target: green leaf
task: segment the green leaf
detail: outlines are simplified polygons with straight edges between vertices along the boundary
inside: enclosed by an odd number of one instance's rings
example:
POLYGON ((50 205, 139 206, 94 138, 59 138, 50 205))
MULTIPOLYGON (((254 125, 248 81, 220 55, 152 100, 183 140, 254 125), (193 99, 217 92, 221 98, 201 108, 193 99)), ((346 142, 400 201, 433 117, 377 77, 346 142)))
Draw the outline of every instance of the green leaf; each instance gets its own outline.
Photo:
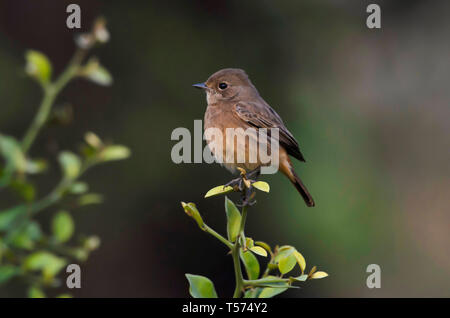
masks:
POLYGON ((36 222, 30 222, 24 226, 12 232, 9 237, 9 242, 16 247, 24 249, 30 250, 35 247, 35 242, 39 240, 42 236, 42 232, 38 223, 36 222))
POLYGON ((259 246, 253 246, 255 247, 251 247, 250 249, 252 252, 261 256, 267 257, 267 251, 263 248, 259 246))
POLYGON ((43 276, 45 281, 50 281, 54 276, 58 274, 61 270, 68 262, 63 258, 58 257, 51 253, 46 251, 38 251, 29 255, 24 261, 23 266, 25 270, 36 271, 42 271, 43 276))
POLYGON ((106 147, 100 152, 99 156, 100 160, 105 161, 123 160, 129 157, 131 153, 129 149, 127 147, 120 145, 112 145, 106 147))
POLYGON ((316 272, 317 268, 316 266, 313 266, 308 275, 310 277, 316 272))
POLYGON ((88 144, 82 144, 80 148, 80 151, 84 158, 87 159, 93 159, 97 160, 99 159, 95 157, 98 155, 98 149, 93 148, 93 147, 88 144))
POLYGON ((286 257, 291 254, 296 250, 293 246, 287 245, 286 245, 279 247, 276 251, 274 260, 277 264, 282 258, 286 257))
POLYGON ((112 76, 107 69, 101 66, 100 66, 94 71, 89 73, 86 77, 93 82, 100 85, 105 86, 109 86, 112 84, 113 80, 112 76))
POLYGON ((214 285, 211 280, 206 277, 198 275, 189 274, 185 274, 185 275, 189 282, 190 286, 189 291, 191 296, 195 298, 218 298, 217 294, 215 290, 214 285))
POLYGON ((312 279, 319 279, 329 276, 326 272, 320 271, 316 271, 318 272, 314 272, 311 276, 312 279))
POLYGON ((258 246, 259 246, 263 247, 266 251, 270 253, 271 251, 271 247, 266 243, 262 241, 256 241, 254 244, 258 246))
POLYGON ((296 263, 296 259, 294 255, 293 254, 289 254, 289 255, 283 258, 281 258, 278 264, 279 269, 282 274, 285 274, 289 272, 294 268, 296 263))
POLYGON ((261 191, 263 191, 269 193, 270 189, 270 187, 268 183, 263 181, 259 181, 252 183, 252 186, 261 191))
POLYGON ((82 194, 87 192, 89 188, 87 183, 83 182, 74 182, 70 188, 69 187, 69 192, 73 194, 82 194))
POLYGON ((263 289, 259 295, 258 298, 271 298, 284 292, 289 288, 287 287, 283 288, 279 288, 265 287, 267 288, 263 288, 263 289))
POLYGON ((0 152, 5 159, 13 164, 16 170, 22 172, 26 170, 27 161, 21 149, 20 143, 13 137, 0 134, 0 152))
POLYGON ((250 248, 254 247, 254 240, 252 238, 246 237, 245 240, 245 244, 243 246, 248 249, 252 249, 250 248))
MULTIPOLYGON (((282 293, 286 291, 287 289, 291 287, 287 282, 269 282, 271 281, 264 283, 264 285, 268 285, 272 287, 269 287, 263 288, 260 294, 259 294, 258 298, 270 298, 282 293)), ((272 279, 275 280, 280 278, 270 275, 263 279, 266 280, 270 280, 272 279)))
POLYGON ((227 229, 228 239, 232 242, 234 242, 239 234, 241 219, 241 215, 239 211, 233 202, 226 197, 225 198, 225 208, 227 219, 227 229))
POLYGON ((87 143, 89 145, 95 149, 98 149, 102 147, 103 146, 103 142, 102 141, 95 133, 91 132, 87 132, 85 135, 85 140, 87 143))
POLYGON ((302 274, 304 275, 301 275, 297 277, 290 277, 289 279, 292 281, 303 282, 307 280, 308 279, 308 275, 306 274, 302 274))
POLYGON ((96 58, 91 58, 81 72, 80 75, 93 82, 100 85, 104 86, 108 86, 112 84, 113 80, 112 76, 106 68, 105 68, 101 65, 100 64, 96 58))
POLYGON ((44 292, 39 288, 35 286, 31 286, 28 291, 28 297, 31 298, 46 298, 46 296, 44 292))
POLYGON ((74 258, 81 262, 85 262, 87 259, 89 255, 89 251, 83 248, 73 248, 72 250, 72 254, 74 258))
POLYGON ((217 186, 211 189, 206 193, 205 198, 211 197, 219 195, 226 194, 233 191, 233 188, 230 186, 226 186, 220 185, 222 186, 217 186))
POLYGON ((109 31, 106 27, 106 20, 102 17, 100 17, 95 20, 92 28, 92 32, 94 36, 96 41, 100 43, 106 43, 109 41, 110 37, 109 31))
POLYGON ((306 267, 306 262, 302 254, 296 250, 293 253, 294 256, 301 269, 302 274, 303 274, 306 267))
POLYGON ((27 163, 25 156, 22 151, 20 145, 14 137, 7 136, 0 134, 0 154, 4 157, 5 161, 5 165, 4 170, 0 179, 0 187, 5 186, 9 184, 12 176, 16 171, 20 173, 25 172, 27 163))
POLYGON ((0 266, 0 285, 1 285, 5 283, 21 272, 20 268, 10 265, 3 265, 5 266, 0 266))
POLYGON ((67 241, 72 237, 74 230, 74 223, 72 218, 70 214, 66 211, 60 211, 53 217, 52 224, 52 229, 53 235, 58 242, 63 243, 67 241))
POLYGON ((27 74, 34 78, 40 83, 44 85, 48 84, 51 78, 52 68, 51 64, 49 60, 43 53, 34 50, 30 50, 26 52, 26 65, 25 70, 27 74))
POLYGON ((256 288, 252 288, 247 290, 244 294, 244 298, 258 298, 258 297, 262 290, 263 289, 258 287, 256 288))
POLYGON ((59 154, 59 158, 58 158, 64 174, 65 178, 70 179, 74 179, 78 177, 81 171, 81 161, 79 157, 73 153, 68 151, 64 151, 59 154))
POLYGON ((87 250, 88 251, 92 251, 96 249, 100 246, 101 242, 100 238, 99 237, 94 235, 95 236, 90 236, 85 239, 83 243, 83 248, 87 250))
POLYGON ((258 279, 260 272, 260 266, 258 261, 255 255, 248 251, 244 252, 243 253, 241 249, 240 253, 240 257, 242 261, 244 264, 248 278, 248 279, 253 280, 258 279))
POLYGON ((11 182, 10 186, 21 198, 27 202, 30 202, 34 200, 36 193, 36 191, 34 187, 31 183, 26 182, 25 180, 16 179, 11 182))
POLYGON ((26 213, 28 209, 29 208, 25 205, 18 205, 14 207, 0 212, 0 231, 3 231, 8 230, 15 220, 20 216, 26 213))
POLYGON ((78 204, 82 206, 87 205, 94 204, 98 204, 103 202, 103 196, 99 194, 92 193, 88 193, 81 196, 80 197, 78 200, 78 204))
POLYGON ((27 160, 26 165, 26 172, 30 174, 37 174, 43 172, 47 169, 48 166, 46 161, 43 159, 36 159, 34 160, 27 160))
POLYGON ((199 212, 194 203, 189 203, 181 202, 183 208, 186 214, 194 219, 197 223, 200 228, 203 229, 203 220, 199 212))
POLYGON ((252 297, 253 293, 253 289, 250 289, 244 292, 244 297, 242 298, 254 298, 252 297))

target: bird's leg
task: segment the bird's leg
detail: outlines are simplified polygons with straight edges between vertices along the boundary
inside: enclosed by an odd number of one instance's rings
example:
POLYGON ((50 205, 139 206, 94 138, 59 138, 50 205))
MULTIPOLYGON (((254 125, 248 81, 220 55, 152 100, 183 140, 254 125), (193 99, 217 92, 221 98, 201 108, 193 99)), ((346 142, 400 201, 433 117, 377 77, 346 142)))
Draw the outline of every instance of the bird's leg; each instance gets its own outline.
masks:
POLYGON ((256 182, 261 172, 261 171, 260 167, 257 168, 251 171, 246 174, 246 178, 251 181, 256 182))
POLYGON ((253 190, 252 183, 253 182, 255 181, 249 178, 250 175, 253 179, 253 177, 259 175, 259 172, 257 168, 249 173, 246 172, 245 169, 240 168, 236 168, 240 171, 241 185, 242 186, 239 190, 241 191, 242 195, 242 202, 243 203, 238 206, 244 207, 245 206, 251 206, 253 205, 257 202, 251 200, 253 199, 255 194, 253 190))
POLYGON ((259 167, 247 173, 243 176, 247 179, 247 183, 248 187, 244 189, 243 193, 243 197, 242 206, 253 206, 256 202, 257 201, 253 199, 255 195, 254 189, 252 185, 255 181, 256 182, 261 172, 259 167))
POLYGON ((257 177, 259 176, 260 172, 259 168, 255 169, 248 173, 242 168, 239 167, 237 168, 240 172, 240 176, 232 180, 223 186, 225 187, 230 186, 242 193, 242 204, 236 204, 241 207, 246 206, 253 206, 257 201, 253 200, 255 194, 252 186, 252 182, 255 182, 257 177), (251 177, 252 179, 248 178, 251 177))
POLYGON ((232 180, 224 185, 224 187, 230 186, 235 189, 237 188, 239 191, 243 191, 244 187, 243 179, 240 175, 239 177, 232 180))
POLYGON ((240 171, 240 175, 239 177, 232 180, 223 186, 223 187, 230 186, 236 189, 237 188, 241 193, 245 188, 250 186, 250 182, 248 181, 246 177, 246 173, 245 169, 239 168, 240 167, 236 168, 240 171))

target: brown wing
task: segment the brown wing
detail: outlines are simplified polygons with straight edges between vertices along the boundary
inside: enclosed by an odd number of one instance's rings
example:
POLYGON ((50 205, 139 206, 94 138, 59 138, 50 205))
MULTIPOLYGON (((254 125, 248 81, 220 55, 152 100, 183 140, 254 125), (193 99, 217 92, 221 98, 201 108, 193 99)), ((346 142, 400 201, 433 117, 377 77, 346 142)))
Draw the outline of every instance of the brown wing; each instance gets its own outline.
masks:
POLYGON ((258 128, 279 128, 279 141, 281 146, 286 150, 288 154, 296 158, 301 161, 306 161, 300 151, 298 143, 290 132, 286 128, 281 118, 270 106, 265 103, 239 102, 234 106, 233 111, 238 117, 252 126, 258 128))

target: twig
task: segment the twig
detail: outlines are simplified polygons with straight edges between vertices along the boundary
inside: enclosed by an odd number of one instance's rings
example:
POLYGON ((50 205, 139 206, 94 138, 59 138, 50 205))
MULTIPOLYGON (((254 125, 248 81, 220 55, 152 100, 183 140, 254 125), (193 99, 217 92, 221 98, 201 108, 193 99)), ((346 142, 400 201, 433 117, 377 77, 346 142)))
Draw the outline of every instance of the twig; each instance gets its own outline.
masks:
POLYGON ((65 71, 59 76, 55 82, 47 84, 43 88, 44 92, 44 96, 40 105, 37 113, 33 120, 33 121, 23 138, 22 143, 22 150, 25 155, 32 145, 38 134, 47 121, 56 97, 72 78, 76 76, 86 53, 86 50, 78 49, 65 71))

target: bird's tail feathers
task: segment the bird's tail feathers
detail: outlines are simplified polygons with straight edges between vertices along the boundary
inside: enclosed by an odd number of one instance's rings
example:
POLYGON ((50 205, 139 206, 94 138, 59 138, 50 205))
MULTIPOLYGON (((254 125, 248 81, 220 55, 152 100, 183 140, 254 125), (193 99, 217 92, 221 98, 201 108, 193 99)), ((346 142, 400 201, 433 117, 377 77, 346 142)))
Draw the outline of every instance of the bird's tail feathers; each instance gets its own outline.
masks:
POLYGON ((305 202, 308 207, 312 207, 316 205, 312 197, 306 187, 302 182, 293 169, 291 167, 290 171, 292 174, 293 178, 289 178, 297 190, 303 198, 305 202))
POLYGON ((280 160, 280 168, 281 172, 287 176, 292 183, 303 198, 305 202, 308 207, 312 207, 316 205, 312 197, 307 189, 295 172, 292 166, 292 164, 289 158, 289 157, 286 156, 280 160), (286 158, 285 160, 283 159, 286 158))

